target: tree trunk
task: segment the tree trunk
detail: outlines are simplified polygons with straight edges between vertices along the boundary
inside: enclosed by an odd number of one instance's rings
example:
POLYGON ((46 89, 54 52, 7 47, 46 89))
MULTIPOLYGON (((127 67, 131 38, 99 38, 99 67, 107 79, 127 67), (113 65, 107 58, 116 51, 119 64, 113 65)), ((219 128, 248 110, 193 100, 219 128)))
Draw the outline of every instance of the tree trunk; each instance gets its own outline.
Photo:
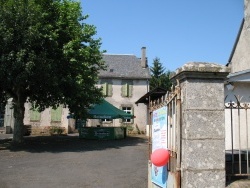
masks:
POLYGON ((24 106, 24 102, 20 101, 14 101, 14 118, 15 116, 14 128, 13 139, 13 143, 18 143, 18 144, 23 142, 23 130, 24 124, 23 124, 25 108, 24 106))

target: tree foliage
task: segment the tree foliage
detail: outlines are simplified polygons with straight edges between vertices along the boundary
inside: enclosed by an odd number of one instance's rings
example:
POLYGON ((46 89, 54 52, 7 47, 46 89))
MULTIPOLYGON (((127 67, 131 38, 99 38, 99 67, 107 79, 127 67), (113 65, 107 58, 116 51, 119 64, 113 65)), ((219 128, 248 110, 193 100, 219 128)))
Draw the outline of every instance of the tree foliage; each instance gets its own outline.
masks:
POLYGON ((171 83, 169 78, 170 76, 170 71, 165 71, 165 69, 160 61, 160 59, 156 57, 153 61, 153 65, 154 66, 150 67, 151 74, 150 85, 150 90, 151 90, 157 87, 160 87, 167 90, 170 90, 172 84, 171 83))
POLYGON ((39 109, 41 111, 50 106, 55 108, 61 104, 67 105, 71 112, 76 113, 80 117, 86 117, 86 109, 93 103, 97 103, 102 96, 101 90, 95 87, 98 77, 98 71, 105 68, 102 61, 101 40, 95 39, 96 29, 93 25, 86 24, 84 21, 87 17, 82 15, 80 3, 69 0, 0 0, 0 94, 0 102, 5 102, 9 98, 13 98, 13 104, 15 121, 14 130, 14 142, 22 142, 22 132, 24 113, 24 103, 29 102, 33 104, 33 108, 39 109))

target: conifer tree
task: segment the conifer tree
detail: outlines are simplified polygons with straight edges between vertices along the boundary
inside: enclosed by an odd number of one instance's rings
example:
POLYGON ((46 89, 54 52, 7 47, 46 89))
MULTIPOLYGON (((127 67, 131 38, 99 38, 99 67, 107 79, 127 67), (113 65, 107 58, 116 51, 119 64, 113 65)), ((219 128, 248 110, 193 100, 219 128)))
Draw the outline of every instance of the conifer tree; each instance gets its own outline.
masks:
POLYGON ((166 70, 163 66, 158 57, 156 57, 153 61, 153 65, 154 66, 150 67, 151 75, 150 86, 150 90, 151 90, 157 87, 160 87, 167 90, 170 90, 172 84, 171 83, 169 78, 170 76, 170 71, 164 71, 166 70))

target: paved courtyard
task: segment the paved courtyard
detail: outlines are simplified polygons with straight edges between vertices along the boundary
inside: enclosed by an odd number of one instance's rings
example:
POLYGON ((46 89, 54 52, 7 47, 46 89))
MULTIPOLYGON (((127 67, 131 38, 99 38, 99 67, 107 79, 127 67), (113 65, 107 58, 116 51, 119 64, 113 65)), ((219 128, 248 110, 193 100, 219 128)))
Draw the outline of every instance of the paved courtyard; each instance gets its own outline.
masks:
POLYGON ((146 136, 130 136, 125 139, 119 140, 89 140, 79 139, 77 135, 72 136, 52 137, 25 137, 25 144, 17 146, 10 145, 11 140, 0 139, 0 188, 47 188, 51 187, 56 188, 118 188, 147 188, 147 178, 148 144, 146 136))

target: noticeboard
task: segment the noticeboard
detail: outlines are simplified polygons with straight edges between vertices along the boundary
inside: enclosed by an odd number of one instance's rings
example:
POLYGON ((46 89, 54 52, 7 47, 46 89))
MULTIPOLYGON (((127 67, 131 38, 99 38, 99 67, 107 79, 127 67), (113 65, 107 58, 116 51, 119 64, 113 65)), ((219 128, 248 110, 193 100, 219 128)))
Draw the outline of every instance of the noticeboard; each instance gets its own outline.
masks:
MULTIPOLYGON (((165 106, 161 108, 154 111, 153 110, 152 135, 152 152, 153 152, 157 149, 158 149, 162 148, 167 149, 167 107, 165 106)), ((161 187, 166 187, 167 183, 168 172, 167 171, 167 165, 166 165, 162 167, 158 167, 152 164, 151 173, 152 174, 151 178, 152 182, 156 184, 161 187)))

